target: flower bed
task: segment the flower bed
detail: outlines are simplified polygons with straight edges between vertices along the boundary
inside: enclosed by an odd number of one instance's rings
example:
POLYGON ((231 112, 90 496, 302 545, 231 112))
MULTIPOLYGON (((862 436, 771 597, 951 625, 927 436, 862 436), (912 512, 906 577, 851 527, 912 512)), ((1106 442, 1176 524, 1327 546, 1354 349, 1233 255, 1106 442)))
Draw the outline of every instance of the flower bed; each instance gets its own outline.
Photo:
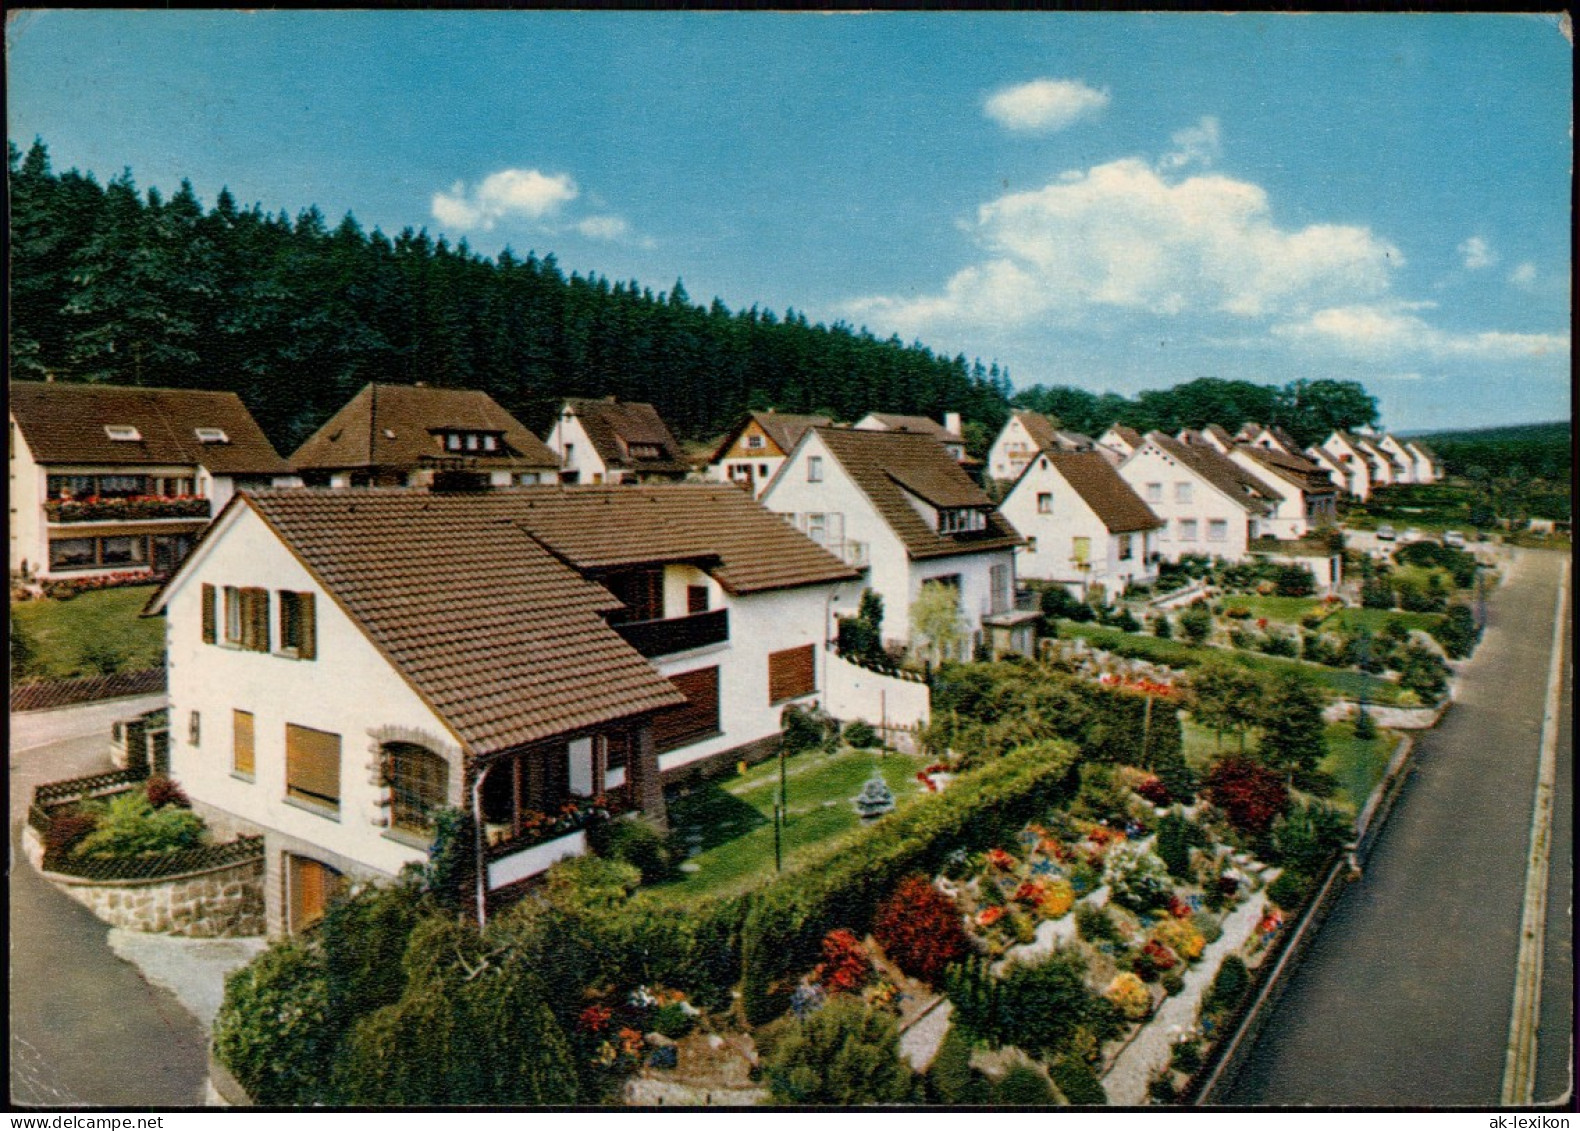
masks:
POLYGON ((208 518, 210 514, 210 500, 196 496, 153 496, 109 497, 89 496, 81 499, 49 500, 43 506, 49 521, 63 524, 104 521, 180 518, 208 518))
POLYGON ((490 845, 494 855, 514 852, 570 834, 627 812, 632 807, 619 795, 601 794, 591 798, 570 798, 552 813, 534 810, 523 810, 521 818, 521 829, 518 835, 504 837, 490 845))

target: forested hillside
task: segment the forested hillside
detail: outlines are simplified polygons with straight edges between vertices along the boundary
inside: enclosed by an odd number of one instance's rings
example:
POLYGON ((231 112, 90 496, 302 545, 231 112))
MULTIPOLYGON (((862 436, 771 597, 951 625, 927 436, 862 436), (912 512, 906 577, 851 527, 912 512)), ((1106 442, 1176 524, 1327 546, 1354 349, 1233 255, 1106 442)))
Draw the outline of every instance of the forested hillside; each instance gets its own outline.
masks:
POLYGON ((1568 481, 1572 463, 1572 425, 1568 422, 1547 423, 1424 434, 1419 437, 1441 457, 1450 473, 1477 479, 1499 476, 1568 481))
MULTIPOLYGON (((369 380, 482 388, 542 435, 564 396, 606 396, 651 401, 681 438, 704 439, 724 431, 747 407, 822 413, 850 422, 873 410, 930 415, 958 411, 969 422, 968 441, 979 456, 1010 412, 1009 372, 844 325, 809 324, 805 314, 693 304, 680 281, 657 295, 644 285, 561 271, 552 255, 486 257, 409 228, 394 237, 363 229, 350 214, 332 228, 315 206, 294 217, 240 206, 226 190, 206 212, 187 182, 166 201, 155 189, 140 194, 129 170, 102 187, 91 173, 54 173, 41 140, 24 153, 8 146, 11 205, 11 371, 13 376, 231 390, 239 394, 279 449, 288 454, 369 380)), ((1131 398, 1072 387, 1034 387, 1015 395, 1014 404, 1055 415, 1064 426, 1096 435, 1117 420, 1144 431, 1221 424, 1233 430, 1248 419, 1283 425, 1305 444, 1376 419, 1376 402, 1356 381, 1296 380, 1281 387, 1207 378, 1131 398)))

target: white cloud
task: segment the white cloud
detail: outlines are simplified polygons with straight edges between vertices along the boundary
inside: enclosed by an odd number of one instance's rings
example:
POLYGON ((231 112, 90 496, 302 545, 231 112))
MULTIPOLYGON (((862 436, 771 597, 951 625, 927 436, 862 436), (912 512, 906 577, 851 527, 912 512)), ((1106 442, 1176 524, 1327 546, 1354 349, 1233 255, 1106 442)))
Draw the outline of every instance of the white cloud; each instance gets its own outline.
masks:
POLYGON ((989 258, 952 276, 940 295, 916 297, 873 296, 849 304, 853 316, 875 318, 905 334, 952 324, 1003 327, 1097 307, 1171 315, 1217 311, 1240 316, 1299 315, 1315 307, 1362 300, 1386 293, 1392 270, 1404 263, 1400 250, 1363 227, 1325 224, 1290 231, 1275 225, 1265 192, 1257 185, 1210 173, 1171 182, 1140 159, 1126 159, 1063 175, 1041 189, 1006 195, 981 206, 970 230, 989 258))
POLYGON ((1221 154, 1221 133, 1218 119, 1212 116, 1203 116, 1195 126, 1185 128, 1173 134, 1170 139, 1176 149, 1164 155, 1160 162, 1160 169, 1178 169, 1194 163, 1207 167, 1213 165, 1221 154))
POLYGON ((1458 250, 1463 258, 1464 267, 1470 270, 1480 270, 1493 266, 1498 262, 1499 256, 1484 239, 1478 236, 1472 236, 1458 246, 1458 250))
POLYGON ((450 228, 491 230, 500 220, 514 219, 540 222, 557 214, 561 208, 579 195, 579 189, 573 179, 564 174, 546 174, 534 169, 506 169, 488 175, 471 191, 459 180, 449 191, 435 194, 432 200, 432 214, 442 224, 450 228))
POLYGON ((1040 79, 996 91, 986 100, 985 111, 987 116, 1005 128, 1018 132, 1049 133, 1063 129, 1107 106, 1110 96, 1104 91, 1095 90, 1078 81, 1040 79))
POLYGON ((1537 270, 1533 262, 1522 262, 1510 273, 1509 282, 1517 287, 1528 288, 1534 286, 1537 280, 1537 270))
POLYGON ((629 234, 629 224, 621 217, 610 215, 598 215, 585 218, 575 225, 576 231, 589 238, 603 240, 618 240, 629 234))
POLYGON ((1536 359, 1567 355, 1571 339, 1568 333, 1513 333, 1500 331, 1452 332, 1434 327, 1418 316, 1407 312, 1405 303, 1378 306, 1354 305, 1319 310, 1301 321, 1275 326, 1272 333, 1287 339, 1367 359, 1377 359, 1415 354, 1436 358, 1464 358, 1488 360, 1536 359))

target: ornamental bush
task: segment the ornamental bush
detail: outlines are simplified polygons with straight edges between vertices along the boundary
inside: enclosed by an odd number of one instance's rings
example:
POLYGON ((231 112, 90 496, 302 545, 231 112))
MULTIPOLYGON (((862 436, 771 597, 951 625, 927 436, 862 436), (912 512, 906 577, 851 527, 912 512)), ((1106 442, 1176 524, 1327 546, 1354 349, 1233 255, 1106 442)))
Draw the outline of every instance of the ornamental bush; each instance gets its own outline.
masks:
POLYGON ((326 1072, 332 1066, 344 1030, 331 1023, 324 954, 316 938, 292 936, 277 942, 227 978, 225 997, 212 1028, 214 1053, 258 1105, 303 1106, 332 1102, 326 1072))
POLYGON ((1079 936, 1084 940, 1091 943, 1107 942, 1117 942, 1120 938, 1119 930, 1107 909, 1083 902, 1076 908, 1076 923, 1079 936))
POLYGON ((872 975, 872 961, 861 941, 850 930, 841 928, 830 932, 823 940, 822 949, 823 960, 814 971, 814 978, 826 993, 854 993, 866 985, 872 975))
POLYGON ((1122 905, 1136 911, 1144 911, 1159 906, 1167 899, 1170 888, 1168 872, 1163 862, 1149 850, 1137 844, 1128 842, 1115 846, 1107 855, 1103 877, 1114 899, 1122 905))
POLYGON ((900 1057, 897 1022, 891 1014, 872 1009, 855 997, 840 997, 803 1019, 785 1018, 762 1031, 759 1042, 763 1050, 762 1071, 773 1101, 780 1104, 844 1106, 903 1103, 912 1097, 913 1081, 911 1071, 900 1057))
POLYGON ((995 1105, 1017 1107, 1048 1107, 1055 1105, 1056 1099, 1053 1088, 1048 1079, 1036 1069, 1026 1064, 1018 1064, 1009 1068, 993 1090, 992 1101, 995 1105))
POLYGON ((659 883, 669 875, 672 855, 665 838, 648 822, 639 818, 599 821, 588 827, 587 838, 589 847, 597 856, 631 865, 639 871, 642 884, 659 883))
POLYGON ((1141 979, 1135 973, 1126 971, 1116 975, 1105 991, 1104 996, 1124 1018, 1130 1021, 1142 1021, 1151 1011, 1151 997, 1141 979))
POLYGON ((1447 609, 1445 619, 1434 626, 1429 630, 1451 659, 1458 659, 1469 655, 1474 648, 1480 636, 1480 629, 1476 626, 1474 612, 1466 605, 1454 604, 1447 609))
POLYGON ((991 1095, 991 1087, 985 1076, 970 1065, 971 1045, 958 1026, 950 1026, 924 1078, 927 1099, 934 1104, 953 1106, 979 1106, 987 1103, 991 1095))
POLYGON ((1188 962, 1193 962, 1201 956, 1206 944, 1205 939, 1189 919, 1168 918, 1161 921, 1153 932, 1155 938, 1188 962))
POLYGON ((1226 813, 1231 824, 1242 833, 1259 834, 1266 832, 1276 818, 1287 809, 1289 802, 1288 788, 1278 774, 1254 762, 1239 757, 1227 757, 1215 764, 1208 776, 1206 794, 1211 802, 1226 813))
POLYGON ((1097 1033, 1100 1040, 1115 1033, 1113 1010, 1086 987, 1087 964, 1078 951, 1058 947, 1034 962, 1012 961, 1001 978, 994 975, 981 957, 950 968, 948 990, 957 1022, 970 1034, 994 1046, 1012 1045, 1036 1057, 1057 1056, 1069 1050, 1082 1029, 1097 1033))
POLYGON ((190 810, 171 805, 156 809, 149 801, 146 791, 140 788, 111 799, 107 804, 87 803, 83 810, 95 812, 98 817, 97 826, 74 847, 74 856, 96 859, 118 859, 162 854, 198 847, 203 841, 206 829, 203 820, 190 810))
POLYGON ((1179 627, 1188 642, 1194 645, 1202 645, 1212 633, 1213 621, 1211 611, 1205 603, 1199 601, 1192 604, 1178 617, 1179 627))
POLYGON ((1101 1082, 1085 1059, 1074 1055, 1066 1055, 1055 1060, 1050 1067, 1050 1075, 1054 1083, 1069 1104, 1075 1106, 1102 1106, 1107 1104, 1108 1098, 1101 1082))
POLYGON ((1237 1005, 1249 987, 1250 977, 1244 962, 1238 955, 1232 954, 1225 957, 1206 997, 1205 1007, 1211 1012, 1230 1009, 1237 1005))
POLYGON ((915 875, 902 880, 894 894, 879 907, 873 925, 874 937, 890 960, 906 974, 931 984, 939 979, 948 965, 962 959, 970 950, 970 942, 962 925, 962 914, 955 902, 922 876, 915 875))

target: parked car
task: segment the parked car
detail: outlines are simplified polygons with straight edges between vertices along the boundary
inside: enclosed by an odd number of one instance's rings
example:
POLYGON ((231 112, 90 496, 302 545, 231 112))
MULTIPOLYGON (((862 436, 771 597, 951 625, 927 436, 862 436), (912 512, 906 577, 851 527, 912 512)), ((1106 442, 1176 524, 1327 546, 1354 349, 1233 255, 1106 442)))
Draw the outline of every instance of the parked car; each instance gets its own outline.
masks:
POLYGON ((1462 549, 1466 546, 1467 540, 1462 532, 1455 530, 1449 530, 1444 533, 1442 540, 1445 546, 1462 549))
POLYGON ((1378 527, 1375 533, 1378 540, 1385 541, 1396 541, 1396 530, 1390 525, 1385 524, 1378 527))
POLYGON ((1424 536, 1418 528, 1409 528, 1402 533, 1399 537, 1399 541, 1406 543, 1412 543, 1422 541, 1424 536))

